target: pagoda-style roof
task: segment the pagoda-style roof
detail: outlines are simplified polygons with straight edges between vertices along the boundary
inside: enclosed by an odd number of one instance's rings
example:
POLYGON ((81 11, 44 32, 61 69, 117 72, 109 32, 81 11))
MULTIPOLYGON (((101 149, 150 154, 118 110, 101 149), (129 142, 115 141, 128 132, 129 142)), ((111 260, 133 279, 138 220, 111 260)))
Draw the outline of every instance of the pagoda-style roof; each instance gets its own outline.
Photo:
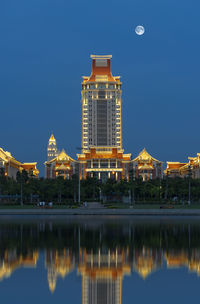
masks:
POLYGON ((189 163, 189 164, 194 165, 200 165, 200 152, 199 154, 198 152, 196 157, 188 157, 189 163))
POLYGON ((153 161, 160 163, 162 163, 162 162, 154 158, 147 152, 145 148, 144 148, 135 159, 131 160, 134 162, 137 161, 147 163, 153 161))
POLYGON ((0 159, 1 159, 6 163, 11 162, 17 165, 21 165, 21 163, 14 158, 11 154, 10 152, 6 151, 4 151, 1 147, 0 149, 0 159))
POLYGON ((44 162, 47 163, 61 162, 70 161, 75 162, 75 160, 74 160, 66 153, 64 149, 58 154, 58 156, 48 162, 44 162))
POLYGON ((39 172, 37 168, 36 169, 37 162, 27 163, 22 163, 18 161, 12 156, 10 152, 6 151, 4 151, 1 147, 0 149, 0 160, 1 160, 6 164, 8 164, 14 168, 19 169, 17 170, 22 171, 23 169, 28 171, 29 170, 33 170, 33 174, 34 176, 38 176, 39 172))
POLYGON ((113 76, 111 72, 111 65, 110 60, 111 62, 112 55, 91 55, 92 61, 92 72, 90 76, 89 77, 85 76, 83 76, 83 83, 88 82, 120 82, 120 76, 114 77, 113 76))

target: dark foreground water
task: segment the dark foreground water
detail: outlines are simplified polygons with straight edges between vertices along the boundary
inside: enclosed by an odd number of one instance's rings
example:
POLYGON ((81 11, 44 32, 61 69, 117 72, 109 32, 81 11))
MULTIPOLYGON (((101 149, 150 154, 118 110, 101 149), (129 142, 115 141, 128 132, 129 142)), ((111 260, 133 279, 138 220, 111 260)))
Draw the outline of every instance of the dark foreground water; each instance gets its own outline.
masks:
POLYGON ((58 220, 51 218, 30 218, 6 219, 0 218, 0 300, 2 304, 6 304, 55 303, 111 304, 148 303, 160 304, 179 303, 199 303, 200 294, 200 220, 196 219, 146 219, 125 217, 97 218, 77 218, 71 217, 58 220))

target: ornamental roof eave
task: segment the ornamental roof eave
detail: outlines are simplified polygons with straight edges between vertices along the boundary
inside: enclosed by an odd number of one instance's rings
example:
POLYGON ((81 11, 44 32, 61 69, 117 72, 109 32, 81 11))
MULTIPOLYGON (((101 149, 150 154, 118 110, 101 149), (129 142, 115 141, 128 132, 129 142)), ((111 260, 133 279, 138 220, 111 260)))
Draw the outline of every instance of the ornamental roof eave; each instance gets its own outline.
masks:
POLYGON ((114 77, 112 74, 111 70, 111 66, 110 62, 112 57, 112 55, 91 55, 92 63, 92 71, 89 77, 84 76, 83 79, 83 83, 88 82, 96 82, 94 83, 101 82, 106 82, 104 83, 111 82, 119 83, 120 79, 119 76, 114 77), (102 76, 100 77, 95 77, 97 76, 102 76))
POLYGON ((19 166, 23 164, 22 163, 18 161, 12 156, 10 152, 6 151, 4 151, 1 147, 0 149, 0 158, 1 158, 7 163, 9 162, 19 166))
POLYGON ((68 154, 67 155, 64 149, 59 153, 59 155, 52 159, 53 160, 47 161, 44 163, 45 165, 48 164, 55 163, 53 162, 60 161, 64 161, 68 160, 66 161, 76 162, 75 160, 71 158, 68 154))
POLYGON ((179 171, 186 169, 188 169, 190 165, 188 162, 187 164, 186 164, 178 169, 181 170, 179 171))
POLYGON ((37 165, 37 162, 25 162, 23 163, 21 164, 23 165, 37 165))
POLYGON ((109 80, 105 81, 101 80, 102 81, 92 80, 90 79, 91 75, 89 76, 82 76, 83 80, 81 84, 82 84, 82 85, 87 83, 92 84, 94 83, 95 84, 99 82, 100 83, 107 83, 109 82, 110 84, 114 83, 112 84, 116 84, 116 82, 121 85, 122 83, 121 79, 120 81, 121 76, 114 76, 112 75, 113 80, 109 80))
POLYGON ((65 164, 61 164, 61 165, 55 168, 55 171, 60 171, 58 170, 66 171, 70 170, 69 166, 63 165, 65 164))
POLYGON ((145 165, 138 166, 138 170, 154 170, 154 167, 151 165, 143 164, 145 165))
POLYGON ((158 160, 153 157, 147 152, 145 148, 144 148, 135 159, 132 160, 132 162, 139 161, 147 160, 151 161, 152 160, 158 163, 162 163, 161 164, 164 162, 158 160), (143 160, 142 158, 142 154, 143 155, 145 156, 143 160))
POLYGON ((112 55, 96 55, 92 54, 91 53, 90 58, 95 59, 104 59, 105 60, 113 58, 112 57, 112 55))
POLYGON ((167 160, 167 166, 166 170, 178 170, 186 165, 187 165, 187 163, 173 162, 168 162, 167 160))

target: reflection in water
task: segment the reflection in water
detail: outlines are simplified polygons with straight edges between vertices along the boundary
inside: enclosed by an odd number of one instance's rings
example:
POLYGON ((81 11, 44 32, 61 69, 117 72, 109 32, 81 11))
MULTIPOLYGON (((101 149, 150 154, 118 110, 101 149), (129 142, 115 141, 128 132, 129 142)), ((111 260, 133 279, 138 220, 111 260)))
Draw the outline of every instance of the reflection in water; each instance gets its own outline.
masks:
POLYGON ((121 294, 122 290, 122 279, 125 274, 129 274, 131 269, 128 260, 128 249, 117 249, 112 250, 105 248, 100 248, 94 252, 92 251, 89 252, 85 249, 80 251, 81 259, 80 263, 79 270, 82 276, 82 303, 86 304, 97 303, 113 303, 120 304, 122 296, 121 294))
POLYGON ((82 221, 73 223, 69 220, 68 222, 37 221, 30 224, 17 222, 10 224, 5 221, 0 224, 0 280, 10 277, 15 270, 21 267, 30 267, 35 268, 41 252, 45 252, 45 266, 47 270, 47 276, 49 288, 53 294, 55 290, 58 278, 60 277, 64 279, 71 271, 76 270, 82 279, 82 304, 99 304, 104 303, 115 304, 122 303, 122 282, 125 275, 136 273, 145 279, 152 273, 163 267, 172 268, 187 267, 189 271, 196 272, 198 276, 200 272, 200 225, 195 223, 191 224, 179 222, 180 223, 157 222, 147 223, 135 222, 131 220, 120 221, 116 220, 89 222, 82 221))

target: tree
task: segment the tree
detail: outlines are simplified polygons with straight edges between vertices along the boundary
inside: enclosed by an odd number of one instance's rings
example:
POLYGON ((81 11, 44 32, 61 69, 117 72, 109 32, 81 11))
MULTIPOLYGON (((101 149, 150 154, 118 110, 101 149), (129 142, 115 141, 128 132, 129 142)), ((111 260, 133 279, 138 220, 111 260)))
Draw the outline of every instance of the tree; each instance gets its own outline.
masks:
POLYGON ((28 181, 29 177, 28 179, 28 174, 26 170, 22 170, 22 172, 18 171, 16 177, 17 181, 20 185, 20 203, 22 207, 23 205, 23 184, 24 184, 28 181))

